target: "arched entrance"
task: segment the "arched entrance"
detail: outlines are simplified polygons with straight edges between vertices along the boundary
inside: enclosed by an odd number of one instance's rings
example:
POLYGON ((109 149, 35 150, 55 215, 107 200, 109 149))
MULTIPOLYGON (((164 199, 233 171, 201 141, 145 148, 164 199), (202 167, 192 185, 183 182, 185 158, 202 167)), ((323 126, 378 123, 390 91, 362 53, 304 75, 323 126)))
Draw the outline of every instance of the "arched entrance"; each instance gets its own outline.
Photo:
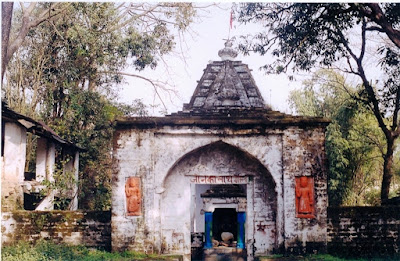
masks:
POLYGON ((277 247, 276 226, 277 197, 275 182, 268 170, 258 159, 237 147, 224 142, 218 141, 189 152, 176 162, 170 170, 163 183, 165 190, 161 195, 160 204, 160 221, 161 249, 166 253, 180 253, 191 254, 192 258, 201 257, 207 261, 207 257, 201 255, 225 254, 252 257, 255 248, 264 248, 271 251, 277 247), (222 236, 223 231, 233 234, 226 241, 222 236), (225 222, 234 222, 235 226, 226 226, 225 222))

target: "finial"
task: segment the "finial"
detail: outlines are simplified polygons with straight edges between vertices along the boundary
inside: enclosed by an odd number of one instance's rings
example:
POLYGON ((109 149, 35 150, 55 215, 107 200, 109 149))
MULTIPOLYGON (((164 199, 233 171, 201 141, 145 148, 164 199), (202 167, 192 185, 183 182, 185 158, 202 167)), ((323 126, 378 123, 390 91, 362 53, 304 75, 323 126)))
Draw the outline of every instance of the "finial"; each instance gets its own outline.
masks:
POLYGON ((238 54, 232 47, 233 46, 232 41, 231 39, 227 39, 225 43, 225 48, 224 48, 218 52, 218 54, 221 58, 224 61, 229 60, 227 61, 232 61, 236 58, 238 54))

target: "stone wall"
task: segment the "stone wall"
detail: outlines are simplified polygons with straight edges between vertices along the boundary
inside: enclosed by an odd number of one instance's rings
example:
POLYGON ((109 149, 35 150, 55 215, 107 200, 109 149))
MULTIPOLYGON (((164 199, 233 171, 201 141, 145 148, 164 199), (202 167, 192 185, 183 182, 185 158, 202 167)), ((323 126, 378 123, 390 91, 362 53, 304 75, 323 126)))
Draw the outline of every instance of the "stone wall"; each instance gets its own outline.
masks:
POLYGON ((246 246, 249 261, 253 256, 260 256, 286 250, 293 253, 314 250, 326 251, 326 208, 327 204, 326 185, 326 165, 324 145, 324 126, 314 126, 270 127, 241 124, 235 125, 230 122, 219 121, 217 126, 209 126, 192 124, 188 125, 159 126, 154 128, 133 125, 129 127, 121 126, 116 132, 114 138, 113 164, 112 227, 112 246, 115 251, 130 249, 138 251, 190 255, 190 233, 204 232, 195 228, 203 215, 198 219, 195 205, 198 184, 195 177, 228 176, 242 175, 250 180, 246 183, 247 199, 246 222, 246 246), (314 178, 315 202, 315 219, 296 217, 295 178, 305 176, 314 178), (129 177, 139 177, 142 182, 142 216, 129 216, 126 211, 125 183, 129 177))
MULTIPOLYGON (((53 242, 107 249, 111 250, 111 229, 110 222, 112 214, 108 211, 90 211, 86 212, 76 211, 17 211, 13 212, 3 212, 1 228, 3 245, 10 245, 20 240, 31 242, 35 242, 40 239, 52 240, 53 242)), ((400 252, 400 206, 392 206, 388 207, 328 207, 328 252, 335 255, 348 256, 361 256, 392 255, 400 252)))
POLYGON ((346 256, 363 256, 392 255, 400 252, 400 238, 399 234, 400 228, 400 206, 390 206, 386 207, 332 207, 328 208, 328 253, 346 256))
POLYGON ((1 239, 3 245, 10 245, 18 241, 35 242, 41 239, 50 240, 56 243, 63 243, 73 245, 81 245, 89 247, 104 248, 102 249, 111 250, 111 211, 87 211, 83 212, 79 211, 16 211, 14 212, 3 212, 2 217, 1 230, 2 234, 1 239))
POLYGON ((284 205, 285 213, 284 218, 285 234, 285 252, 295 254, 322 252, 326 252, 326 237, 327 229, 326 225, 327 217, 326 209, 328 205, 327 198, 327 184, 324 128, 300 128, 292 127, 286 129, 283 141, 283 170, 284 176, 283 185, 284 205), (314 198, 315 218, 302 218, 297 216, 296 209, 296 197, 295 178, 304 176, 314 178, 314 198))

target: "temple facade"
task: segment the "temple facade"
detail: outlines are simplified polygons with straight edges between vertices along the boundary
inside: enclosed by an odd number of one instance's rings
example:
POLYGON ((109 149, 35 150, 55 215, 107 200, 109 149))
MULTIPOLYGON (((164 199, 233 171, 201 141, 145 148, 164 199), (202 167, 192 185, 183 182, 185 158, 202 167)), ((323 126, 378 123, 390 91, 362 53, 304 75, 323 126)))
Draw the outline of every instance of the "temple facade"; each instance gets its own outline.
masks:
POLYGON ((216 260, 216 256, 230 255, 230 260, 252 260, 257 256, 288 252, 296 253, 325 251, 327 238, 327 175, 325 149, 325 128, 329 122, 322 118, 292 116, 271 110, 265 103, 247 65, 235 60, 236 54, 229 41, 219 53, 222 60, 208 63, 189 103, 184 105, 182 111, 163 117, 141 117, 123 118, 118 121, 113 143, 112 214, 112 250, 132 250, 184 255, 185 260, 216 260))

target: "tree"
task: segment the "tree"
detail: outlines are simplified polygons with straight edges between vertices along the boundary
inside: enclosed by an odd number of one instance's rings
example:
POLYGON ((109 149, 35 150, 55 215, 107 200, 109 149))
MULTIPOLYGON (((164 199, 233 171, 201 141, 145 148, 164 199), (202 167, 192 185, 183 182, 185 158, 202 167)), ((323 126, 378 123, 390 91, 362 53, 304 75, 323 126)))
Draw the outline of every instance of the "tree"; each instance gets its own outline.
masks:
MULTIPOLYGON (((146 53, 143 49, 136 50, 137 53, 132 53, 132 56, 138 55, 135 61, 134 66, 142 69, 149 64, 154 68, 162 55, 172 50, 169 46, 174 46, 176 39, 181 39, 182 33, 188 30, 193 18, 196 14, 196 10, 200 8, 207 8, 200 5, 196 6, 190 3, 126 3, 118 4, 105 3, 101 4, 69 3, 21 3, 17 12, 19 12, 19 16, 13 24, 12 29, 11 42, 5 47, 7 55, 3 61, 3 74, 13 54, 25 43, 27 37, 34 32, 36 28, 44 23, 49 25, 58 23, 71 15, 77 18, 73 13, 79 6, 83 10, 85 5, 88 9, 83 11, 85 13, 94 12, 90 9, 94 6, 103 6, 108 13, 104 16, 99 15, 97 19, 100 20, 113 13, 112 19, 104 21, 103 27, 98 27, 96 34, 104 37, 109 34, 114 33, 120 34, 135 33, 137 37, 143 36, 143 39, 136 39, 146 41, 146 35, 154 34, 154 38, 158 37, 160 41, 147 43, 152 50, 146 53)), ((116 78, 115 74, 121 74, 117 71, 98 71, 116 78)), ((138 77, 148 81, 150 80, 130 72, 129 76, 138 77)), ((151 79, 154 87, 161 87, 157 82, 151 79)), ((132 50, 141 46, 140 44, 135 46, 130 46, 132 50)), ((82 17, 78 17, 78 21, 82 21, 82 17)), ((93 26, 92 31, 96 31, 93 26)), ((136 44, 127 42, 126 44, 136 44)))
POLYGON ((371 112, 365 108, 365 104, 355 101, 352 97, 359 95, 356 89, 346 84, 343 76, 331 70, 319 70, 312 75, 311 79, 304 81, 302 89, 292 91, 289 96, 290 105, 299 115, 325 117, 331 119, 331 124, 327 127, 326 140, 326 150, 329 164, 328 192, 330 205, 375 205, 380 201, 376 198, 377 182, 380 178, 382 161, 382 152, 385 145, 385 140, 371 112))
MULTIPOLYGON (((7 66, 12 56, 13 56, 17 49, 19 49, 30 30, 31 29, 46 21, 58 16, 58 15, 62 14, 69 4, 57 3, 49 3, 44 5, 47 6, 38 12, 35 9, 38 3, 31 3, 27 6, 23 3, 20 4, 22 15, 21 20, 20 27, 17 34, 13 37, 11 42, 7 40, 7 44, 2 47, 2 51, 4 51, 4 56, 2 56, 2 82, 3 80, 4 74, 7 66)), ((8 39, 10 33, 11 25, 7 23, 2 25, 2 29, 6 29, 8 39)), ((13 9, 13 5, 9 4, 8 3, 6 11, 11 17, 11 13, 13 9)))
POLYGON ((2 2, 2 44, 1 42, 2 48, 2 71, 1 78, 2 80, 4 75, 6 62, 7 53, 7 49, 9 41, 9 37, 11 28, 12 14, 13 6, 14 2, 2 2))
MULTIPOLYGON (((171 52, 175 45, 176 30, 180 33, 188 27, 194 14, 194 10, 191 4, 183 3, 126 4, 102 3, 76 3, 59 3, 57 10, 62 10, 63 16, 48 16, 41 22, 31 26, 18 45, 8 64, 3 90, 11 108, 39 120, 43 120, 62 137, 75 143, 87 150, 80 155, 81 196, 81 207, 92 209, 105 209, 110 206, 111 178, 111 158, 110 153, 115 118, 124 114, 133 113, 146 116, 145 108, 139 101, 132 106, 118 104, 115 100, 117 90, 115 85, 121 82, 121 71, 129 66, 136 72, 148 67, 154 68, 164 55, 171 52)), ((13 21, 14 28, 12 42, 21 35, 26 22, 23 17, 29 17, 29 21, 35 20, 47 11, 53 13, 54 3, 33 3, 14 10, 13 21)))
POLYGON ((268 31, 257 34, 252 40, 249 36, 239 48, 246 54, 252 51, 262 54, 269 52, 277 58, 274 62, 263 67, 270 73, 278 73, 285 72, 289 69, 296 71, 308 71, 318 66, 335 68, 358 77, 366 95, 358 97, 372 111, 377 122, 386 139, 386 146, 384 156, 381 196, 382 201, 388 199, 391 181, 393 176, 393 155, 395 147, 395 141, 400 135, 399 121, 400 97, 400 68, 399 64, 400 48, 400 4, 396 3, 371 4, 351 3, 308 4, 304 3, 248 3, 240 5, 237 9, 239 22, 258 22, 263 24, 268 31), (373 71, 368 70, 367 62, 373 55, 378 56, 373 71), (373 81, 378 68, 380 71, 379 80, 373 81), (372 55, 369 55, 369 48, 375 49, 372 55))

